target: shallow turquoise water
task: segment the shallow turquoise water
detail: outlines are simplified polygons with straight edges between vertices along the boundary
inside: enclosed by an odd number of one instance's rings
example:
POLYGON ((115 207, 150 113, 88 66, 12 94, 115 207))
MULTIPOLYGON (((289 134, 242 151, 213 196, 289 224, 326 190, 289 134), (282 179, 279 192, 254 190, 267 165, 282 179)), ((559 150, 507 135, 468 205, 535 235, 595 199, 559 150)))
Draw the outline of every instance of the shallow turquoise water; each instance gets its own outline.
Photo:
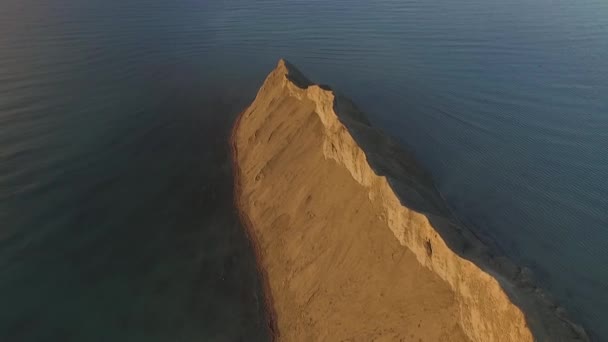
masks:
POLYGON ((598 340, 608 339, 608 228, 608 5, 604 0, 562 1, 397 0, 279 1, 158 1, 4 0, 0 5, 0 271, 0 339, 10 341, 154 340, 171 341, 265 339, 251 254, 231 207, 230 176, 225 140, 232 118, 253 96, 263 77, 281 56, 291 60, 313 79, 330 85, 354 99, 376 123, 413 148, 435 177, 441 191, 464 220, 522 264, 533 267, 539 279, 598 340))

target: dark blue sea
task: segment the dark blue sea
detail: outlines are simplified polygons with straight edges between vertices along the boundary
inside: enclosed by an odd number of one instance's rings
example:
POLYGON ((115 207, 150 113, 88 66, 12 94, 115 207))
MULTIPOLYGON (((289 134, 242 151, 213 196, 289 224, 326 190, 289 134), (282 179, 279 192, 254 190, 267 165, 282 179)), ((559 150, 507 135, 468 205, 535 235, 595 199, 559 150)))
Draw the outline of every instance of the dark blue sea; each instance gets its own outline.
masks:
POLYGON ((324 0, 129 0, 1 0, 0 5, 0 341, 267 341, 260 288, 252 253, 232 206, 232 180, 227 138, 233 119, 254 96, 264 77, 282 56, 301 68, 311 79, 328 84, 355 100, 374 122, 409 146, 432 173, 442 194, 465 222, 516 261, 533 269, 539 282, 598 340, 608 340, 608 181, 608 2, 604 0, 324 0))

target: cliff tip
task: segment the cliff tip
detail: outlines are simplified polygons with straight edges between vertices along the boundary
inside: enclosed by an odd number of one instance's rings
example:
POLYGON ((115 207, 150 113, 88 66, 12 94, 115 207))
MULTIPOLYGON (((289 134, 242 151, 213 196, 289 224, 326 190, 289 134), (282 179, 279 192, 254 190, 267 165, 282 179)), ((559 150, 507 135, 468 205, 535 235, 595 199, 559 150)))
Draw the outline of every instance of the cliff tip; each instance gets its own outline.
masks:
POLYGON ((301 88, 305 88, 313 84, 310 80, 299 71, 295 66, 285 59, 281 58, 278 62, 273 72, 277 74, 284 75, 292 82, 301 88))
POLYGON ((282 58, 280 58, 277 64, 277 69, 282 68, 286 68, 288 64, 290 64, 286 59, 282 58))

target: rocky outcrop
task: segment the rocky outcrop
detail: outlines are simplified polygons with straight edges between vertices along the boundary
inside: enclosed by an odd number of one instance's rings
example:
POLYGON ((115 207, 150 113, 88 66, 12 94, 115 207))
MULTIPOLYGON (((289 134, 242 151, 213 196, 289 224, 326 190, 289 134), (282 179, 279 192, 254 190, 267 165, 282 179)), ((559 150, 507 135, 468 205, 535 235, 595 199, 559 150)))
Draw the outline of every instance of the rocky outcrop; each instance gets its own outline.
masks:
POLYGON ((271 305, 276 315, 276 335, 285 340, 402 339, 497 341, 588 341, 584 330, 567 319, 563 311, 531 279, 530 272, 515 265, 503 256, 497 256, 453 215, 434 186, 430 175, 417 163, 411 154, 370 124, 353 103, 325 86, 314 84, 288 63, 282 60, 265 81, 252 104, 243 112, 235 125, 232 139, 237 177, 237 203, 258 251, 258 262, 266 274, 267 290, 273 299, 271 305), (395 255, 404 255, 397 263, 395 255))

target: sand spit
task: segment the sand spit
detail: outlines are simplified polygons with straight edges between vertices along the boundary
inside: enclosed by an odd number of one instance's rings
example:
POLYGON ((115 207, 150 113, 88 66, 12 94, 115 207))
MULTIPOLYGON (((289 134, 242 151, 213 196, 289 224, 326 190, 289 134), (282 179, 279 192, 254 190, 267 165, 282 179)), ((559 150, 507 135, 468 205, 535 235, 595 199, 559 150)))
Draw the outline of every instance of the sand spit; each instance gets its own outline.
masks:
POLYGON ((313 84, 293 66, 281 60, 265 81, 252 104, 241 114, 234 127, 232 141, 236 185, 235 201, 254 247, 267 294, 266 302, 271 333, 280 341, 554 341, 588 341, 584 330, 567 319, 565 313, 540 289, 535 286, 528 271, 493 253, 450 213, 427 172, 420 167, 412 156, 389 137, 371 126, 354 104, 325 86, 313 84))

